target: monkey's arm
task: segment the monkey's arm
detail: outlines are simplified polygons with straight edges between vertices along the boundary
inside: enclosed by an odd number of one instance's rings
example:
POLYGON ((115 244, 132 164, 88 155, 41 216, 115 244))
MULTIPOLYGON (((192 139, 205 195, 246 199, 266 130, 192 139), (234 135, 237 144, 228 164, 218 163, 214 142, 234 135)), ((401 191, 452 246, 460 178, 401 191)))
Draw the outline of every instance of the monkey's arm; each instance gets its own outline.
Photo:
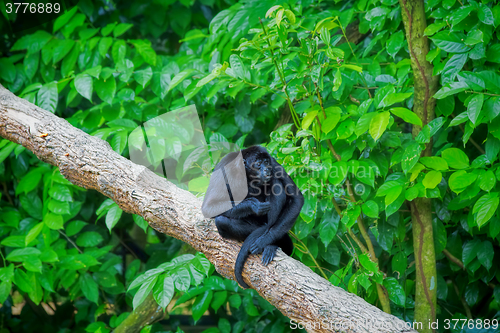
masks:
POLYGON ((259 216, 267 214, 271 207, 270 202, 259 202, 255 197, 250 197, 245 199, 237 205, 231 209, 225 212, 223 215, 230 218, 242 218, 246 217, 250 215, 255 215, 259 216))

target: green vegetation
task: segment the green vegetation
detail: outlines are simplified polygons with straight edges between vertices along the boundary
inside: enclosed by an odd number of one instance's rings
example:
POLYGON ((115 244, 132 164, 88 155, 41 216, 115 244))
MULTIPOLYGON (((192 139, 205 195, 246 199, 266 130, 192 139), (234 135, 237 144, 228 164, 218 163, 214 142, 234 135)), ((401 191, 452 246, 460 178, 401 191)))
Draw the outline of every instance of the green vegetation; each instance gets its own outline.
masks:
MULTIPOLYGON (((292 231, 296 248, 294 257, 331 282, 406 321, 440 320, 439 332, 445 332, 444 319, 482 319, 481 327, 488 330, 500 315, 499 214, 500 90, 500 5, 495 1, 468 1, 430 0, 426 2, 397 0, 367 1, 242 1, 185 1, 81 2, 54 20, 32 30, 10 32, 23 19, 21 14, 0 22, 0 83, 15 94, 65 119, 75 127, 109 142, 114 151, 128 157, 128 134, 143 122, 176 108, 196 104, 207 142, 237 142, 242 145, 263 144, 292 177, 306 197, 305 205, 292 231)), ((253 290, 243 290, 233 281, 221 278, 202 254, 193 254, 179 241, 156 232, 141 217, 124 214, 115 202, 70 184, 57 169, 37 159, 29 150, 3 139, 0 143, 0 304, 0 332, 39 332, 41 318, 50 332, 111 332, 149 295, 170 314, 190 313, 194 324, 208 310, 217 326, 205 332, 288 332, 290 321, 253 290)), ((168 320, 144 327, 143 332, 164 332, 163 324, 178 325, 168 320)), ((472 332, 471 327, 459 325, 450 332, 472 332)))

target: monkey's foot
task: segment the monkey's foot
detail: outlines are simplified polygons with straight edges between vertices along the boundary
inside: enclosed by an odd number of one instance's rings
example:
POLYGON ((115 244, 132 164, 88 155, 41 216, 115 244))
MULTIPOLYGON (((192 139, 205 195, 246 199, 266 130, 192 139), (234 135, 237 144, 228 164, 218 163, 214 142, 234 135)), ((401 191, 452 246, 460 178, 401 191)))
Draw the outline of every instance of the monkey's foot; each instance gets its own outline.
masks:
POLYGON ((266 266, 272 261, 275 256, 278 246, 274 245, 269 245, 265 247, 265 248, 262 255, 262 263, 265 267, 266 266))

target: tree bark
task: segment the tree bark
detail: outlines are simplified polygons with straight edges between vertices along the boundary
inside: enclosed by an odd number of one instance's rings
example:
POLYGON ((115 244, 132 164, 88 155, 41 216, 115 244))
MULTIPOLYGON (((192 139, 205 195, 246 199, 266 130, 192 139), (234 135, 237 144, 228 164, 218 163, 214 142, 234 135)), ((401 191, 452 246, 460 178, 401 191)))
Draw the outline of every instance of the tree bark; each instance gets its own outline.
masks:
MULTIPOLYGON (((212 219, 205 219, 201 212, 201 201, 192 194, 179 188, 140 165, 135 164, 113 151, 108 143, 71 126, 68 122, 14 95, 0 85, 0 135, 29 149, 41 160, 58 167, 60 171, 70 182, 83 188, 96 190, 113 200, 126 212, 143 216, 154 229, 188 243, 207 257, 221 275, 234 280, 234 263, 240 247, 240 243, 223 239, 218 233, 212 219)), ((260 264, 260 256, 251 255, 243 271, 245 281, 285 315, 295 322, 308 324, 308 332, 385 332, 416 332, 406 326, 403 321, 382 311, 359 297, 331 284, 300 262, 287 256, 280 249, 275 259, 267 267, 260 264)))
MULTIPOLYGON (((436 303, 437 289, 436 266, 432 221, 432 201, 427 198, 417 198, 411 202, 411 209, 416 272, 415 316, 413 321, 423 323, 423 329, 419 332, 434 332, 426 323, 433 323, 436 319, 436 303)), ((427 26, 423 0, 399 0, 409 48, 414 79, 414 105, 413 110, 422 121, 424 126, 434 119, 435 100, 432 96, 437 92, 438 82, 438 77, 432 75, 434 67, 425 59, 429 51, 428 39, 424 35, 424 31, 427 26)), ((433 143, 432 137, 421 156, 431 156, 433 143)), ((420 126, 413 126, 412 134, 415 138, 421 130, 420 126)))

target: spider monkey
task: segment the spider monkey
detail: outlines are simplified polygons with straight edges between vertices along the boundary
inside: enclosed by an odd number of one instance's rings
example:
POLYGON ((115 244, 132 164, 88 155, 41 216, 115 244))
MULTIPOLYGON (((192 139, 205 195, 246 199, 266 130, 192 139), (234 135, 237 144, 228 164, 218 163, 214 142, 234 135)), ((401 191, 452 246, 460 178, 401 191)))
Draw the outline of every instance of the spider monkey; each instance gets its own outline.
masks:
POLYGON ((242 273, 244 264, 250 254, 262 254, 262 263, 266 266, 272 261, 279 246, 289 256, 293 250, 293 244, 288 234, 300 212, 304 202, 303 196, 296 185, 280 164, 273 158, 269 154, 265 148, 260 146, 253 146, 241 151, 240 160, 240 171, 238 171, 238 153, 231 153, 226 155, 215 168, 202 207, 202 211, 205 217, 215 217, 215 222, 219 233, 223 238, 244 241, 235 263, 235 278, 243 288, 250 288, 243 280, 242 273), (241 201, 235 200, 236 194, 240 194, 241 201), (216 170, 222 170, 216 176, 216 170))

